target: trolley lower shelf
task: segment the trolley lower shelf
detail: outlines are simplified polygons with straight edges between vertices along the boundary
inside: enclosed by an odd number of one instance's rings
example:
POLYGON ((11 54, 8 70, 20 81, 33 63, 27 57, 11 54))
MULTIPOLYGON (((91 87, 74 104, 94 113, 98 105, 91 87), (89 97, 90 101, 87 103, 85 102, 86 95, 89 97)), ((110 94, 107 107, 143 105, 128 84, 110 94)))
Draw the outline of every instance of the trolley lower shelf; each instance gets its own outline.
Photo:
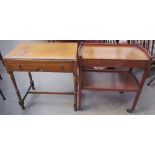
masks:
POLYGON ((86 71, 83 73, 82 82, 82 89, 85 90, 96 90, 101 91, 99 90, 112 91, 135 91, 135 92, 139 90, 139 83, 135 76, 131 73, 127 71, 123 72, 92 72, 86 71))

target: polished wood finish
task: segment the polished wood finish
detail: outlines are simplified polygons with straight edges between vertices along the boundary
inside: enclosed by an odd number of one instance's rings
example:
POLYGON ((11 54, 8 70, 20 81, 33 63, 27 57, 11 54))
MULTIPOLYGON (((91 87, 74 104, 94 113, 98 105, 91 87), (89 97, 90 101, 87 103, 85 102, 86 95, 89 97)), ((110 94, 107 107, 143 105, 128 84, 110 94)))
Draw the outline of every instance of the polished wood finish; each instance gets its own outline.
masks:
POLYGON ((86 68, 97 67, 126 67, 135 68, 133 67, 145 68, 147 63, 150 59, 150 57, 146 50, 141 47, 137 45, 137 46, 125 44, 102 44, 104 45, 98 44, 84 44, 79 52, 79 57, 81 57, 83 66, 86 68), (135 51, 133 50, 134 48, 135 50, 135 51), (123 51, 124 48, 124 53, 123 51), (121 48, 122 46, 122 50, 121 48), (83 53, 84 51, 84 55, 83 53), (130 53, 131 51, 131 55, 130 53), (107 59, 106 57, 107 55, 107 59))
POLYGON ((129 46, 125 45, 120 46, 116 45, 107 46, 93 45, 93 46, 88 44, 88 45, 83 46, 81 50, 83 60, 84 59, 105 59, 124 60, 149 60, 149 59, 148 55, 144 52, 137 46, 129 46))
POLYGON ((146 50, 138 45, 122 44, 102 44, 104 45, 98 44, 81 44, 81 45, 78 52, 79 56, 79 65, 80 75, 78 81, 79 81, 78 102, 78 107, 77 107, 80 111, 81 107, 81 96, 82 90, 87 89, 85 90, 110 91, 117 91, 121 92, 130 91, 136 92, 136 95, 132 106, 131 109, 127 109, 127 111, 131 113, 135 110, 136 106, 146 78, 149 72, 151 64, 151 58, 146 50), (141 79, 137 79, 135 75, 131 72, 133 68, 140 68, 144 70, 144 72, 141 79), (116 68, 129 68, 128 71, 121 70, 121 71, 116 68), (112 69, 108 69, 107 71, 107 67, 115 67, 112 69), (106 77, 106 82, 102 77, 106 77))
POLYGON ((150 60, 142 60, 138 62, 137 60, 123 60, 107 59, 102 59, 104 60, 100 59, 96 60, 97 59, 83 59, 83 64, 84 66, 89 68, 94 67, 125 67, 136 68, 136 67, 140 68, 144 68, 146 67, 146 63, 150 60))
POLYGON ((76 61, 69 60, 65 61, 67 60, 60 60, 62 61, 58 60, 57 61, 55 60, 28 60, 30 59, 24 60, 18 60, 10 59, 6 59, 4 60, 8 62, 6 63, 5 64, 6 68, 10 71, 25 71, 30 72, 28 71, 32 72, 33 71, 40 72, 38 71, 43 72, 68 72, 68 73, 73 71, 74 68, 73 65, 75 62, 76 61))
POLYGON ((99 90, 112 91, 110 90, 117 91, 137 91, 139 89, 139 85, 138 81, 136 81, 134 76, 127 71, 123 71, 125 72, 83 72, 83 80, 82 89, 87 90, 91 89, 92 90, 99 90))
POLYGON ((5 56, 5 60, 8 59, 20 59, 39 60, 52 60, 50 59, 57 60, 71 60, 76 61, 76 56, 77 56, 75 51, 77 50, 77 44, 75 43, 51 43, 53 44, 45 43, 31 43, 27 44, 25 43, 18 45, 15 49, 10 52, 5 56))
POLYGON ((74 94, 74 108, 76 111, 77 103, 77 52, 78 44, 76 43, 44 43, 40 42, 42 43, 37 43, 21 44, 18 46, 4 57, 4 61, 7 71, 10 75, 12 81, 14 85, 19 101, 20 106, 25 110, 24 101, 27 95, 31 93, 34 94, 66 94, 70 95, 71 93, 72 92, 39 92, 31 91, 31 87, 34 91, 35 88, 34 83, 31 72, 58 72, 73 73, 74 87, 74 91, 72 94, 74 94), (23 72, 27 71, 29 76, 30 82, 30 86, 27 90, 23 98, 22 98, 19 90, 17 86, 13 72, 15 72, 16 71, 23 72))

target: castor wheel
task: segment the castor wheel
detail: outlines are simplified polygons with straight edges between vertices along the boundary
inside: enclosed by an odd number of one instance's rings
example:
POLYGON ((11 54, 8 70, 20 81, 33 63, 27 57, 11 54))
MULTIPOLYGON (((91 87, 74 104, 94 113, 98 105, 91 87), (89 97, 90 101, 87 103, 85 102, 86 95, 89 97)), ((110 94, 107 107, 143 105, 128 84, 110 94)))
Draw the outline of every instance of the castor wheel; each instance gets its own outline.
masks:
POLYGON ((134 110, 130 109, 125 110, 129 113, 133 113, 134 110))

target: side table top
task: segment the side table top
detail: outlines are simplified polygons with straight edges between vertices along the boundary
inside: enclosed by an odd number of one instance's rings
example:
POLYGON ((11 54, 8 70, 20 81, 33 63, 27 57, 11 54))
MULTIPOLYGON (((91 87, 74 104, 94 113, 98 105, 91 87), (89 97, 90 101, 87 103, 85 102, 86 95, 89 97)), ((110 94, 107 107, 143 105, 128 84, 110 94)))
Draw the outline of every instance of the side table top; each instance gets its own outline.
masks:
POLYGON ((38 43, 26 43, 20 44, 14 49, 5 56, 4 59, 13 59, 36 60, 48 60, 52 59, 59 60, 71 60, 76 61, 77 53, 77 47, 78 47, 77 43, 45 43, 42 42, 38 43))

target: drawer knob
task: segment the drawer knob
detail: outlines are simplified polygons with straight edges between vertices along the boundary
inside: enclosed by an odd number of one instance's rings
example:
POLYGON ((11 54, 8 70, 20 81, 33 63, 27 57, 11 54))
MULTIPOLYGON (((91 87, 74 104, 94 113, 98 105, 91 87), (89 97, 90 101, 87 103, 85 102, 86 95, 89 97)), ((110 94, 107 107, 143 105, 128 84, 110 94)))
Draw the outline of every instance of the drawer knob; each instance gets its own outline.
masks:
POLYGON ((22 66, 21 65, 17 65, 17 69, 22 69, 22 66))

